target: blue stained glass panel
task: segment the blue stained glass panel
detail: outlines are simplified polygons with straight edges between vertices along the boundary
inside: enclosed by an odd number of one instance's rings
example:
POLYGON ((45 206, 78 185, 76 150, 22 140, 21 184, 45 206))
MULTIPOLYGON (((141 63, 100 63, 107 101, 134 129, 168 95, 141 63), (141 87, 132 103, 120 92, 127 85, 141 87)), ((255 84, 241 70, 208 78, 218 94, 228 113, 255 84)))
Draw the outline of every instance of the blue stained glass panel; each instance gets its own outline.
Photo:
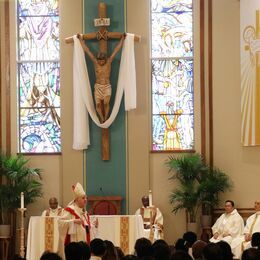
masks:
POLYGON ((152 60, 152 94, 153 114, 162 114, 160 113, 174 114, 176 110, 182 109, 183 114, 194 114, 193 95, 193 60, 185 60, 182 59, 178 60, 152 60))
POLYGON ((59 63, 55 62, 39 62, 35 63, 25 63, 19 64, 20 98, 20 108, 29 107, 50 107, 48 106, 59 107, 60 105, 60 68, 59 63))
POLYGON ((34 1, 30 0, 19 0, 18 3, 18 12, 19 16, 34 16, 53 15, 58 15, 59 13, 58 4, 58 0, 38 0, 34 1))
POLYGON ((179 13, 152 13, 152 58, 169 57, 192 57, 193 53, 192 26, 192 12, 183 12, 179 13))
POLYGON ((59 17, 50 17, 46 16, 42 17, 19 17, 19 60, 54 60, 59 59, 59 49, 60 51, 59 42, 59 17))
POLYGON ((60 119, 60 109, 54 108, 44 108, 40 109, 20 109, 20 152, 25 153, 53 153, 61 151, 61 145, 60 134, 61 136, 59 117, 60 119))
POLYGON ((174 12, 183 12, 192 11, 192 0, 181 0, 183 1, 177 0, 151 0, 151 6, 152 12, 161 12, 165 13, 174 12))
POLYGON ((194 135, 193 131, 194 127, 194 115, 183 115, 181 109, 173 115, 164 114, 158 115, 153 115, 152 121, 153 127, 153 145, 152 149, 155 151, 170 150, 176 150, 174 151, 183 150, 188 150, 194 148, 194 135))

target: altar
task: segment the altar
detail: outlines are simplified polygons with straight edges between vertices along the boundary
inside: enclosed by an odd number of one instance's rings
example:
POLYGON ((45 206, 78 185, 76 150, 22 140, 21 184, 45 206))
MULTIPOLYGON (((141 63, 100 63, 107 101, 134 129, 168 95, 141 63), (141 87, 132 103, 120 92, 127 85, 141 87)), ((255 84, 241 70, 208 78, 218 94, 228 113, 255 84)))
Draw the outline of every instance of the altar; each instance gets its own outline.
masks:
MULTIPOLYGON (((125 254, 130 254, 134 252, 134 248, 135 242, 138 238, 144 237, 143 221, 141 216, 131 215, 93 215, 90 220, 98 219, 99 226, 94 232, 94 237, 112 241, 115 246, 119 246, 123 250, 125 254)), ((58 229, 58 221, 59 217, 31 217, 30 220, 28 230, 26 260, 38 260, 44 251, 48 250, 51 251, 56 252, 58 249, 59 234, 58 229)))

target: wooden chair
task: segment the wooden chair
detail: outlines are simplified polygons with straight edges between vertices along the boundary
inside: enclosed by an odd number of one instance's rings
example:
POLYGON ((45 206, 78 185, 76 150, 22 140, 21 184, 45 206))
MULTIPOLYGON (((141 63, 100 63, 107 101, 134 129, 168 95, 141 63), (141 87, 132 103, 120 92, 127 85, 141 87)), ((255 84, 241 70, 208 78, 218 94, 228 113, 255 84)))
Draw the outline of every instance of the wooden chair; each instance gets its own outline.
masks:
POLYGON ((88 212, 93 215, 120 215, 121 213, 121 207, 122 197, 120 196, 89 196, 88 199, 88 204, 89 208, 88 212))

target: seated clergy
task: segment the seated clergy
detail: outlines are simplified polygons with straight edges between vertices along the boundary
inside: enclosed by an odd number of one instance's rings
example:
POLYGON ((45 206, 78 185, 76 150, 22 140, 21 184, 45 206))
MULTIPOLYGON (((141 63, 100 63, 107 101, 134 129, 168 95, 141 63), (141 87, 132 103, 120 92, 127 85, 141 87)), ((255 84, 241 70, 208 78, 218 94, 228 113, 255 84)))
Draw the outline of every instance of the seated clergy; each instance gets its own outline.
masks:
POLYGON ((74 200, 68 204, 69 205, 65 208, 61 217, 58 221, 59 229, 59 252, 64 258, 64 247, 71 242, 78 242, 83 241, 90 245, 91 235, 91 228, 97 228, 98 222, 96 219, 91 226, 89 214, 86 210, 87 197, 83 188, 81 184, 77 183, 74 187, 73 185, 74 200))
POLYGON ((42 216, 51 217, 61 216, 63 211, 63 208, 58 205, 58 201, 57 198, 53 197, 49 199, 49 208, 43 211, 42 216))
POLYGON ((210 242, 216 243, 222 240, 227 242, 227 243, 231 244, 232 240, 238 237, 242 234, 244 226, 244 222, 242 218, 234 207, 234 202, 230 200, 226 200, 228 201, 225 201, 225 213, 224 213, 219 217, 214 225, 213 224, 212 230, 213 236, 210 240, 210 242))
POLYGON ((257 232, 260 232, 260 200, 256 200, 258 201, 255 201, 255 210, 256 212, 247 219, 245 228, 244 229, 243 235, 233 240, 231 244, 232 251, 235 257, 240 258, 244 250, 249 248, 253 245, 251 245, 252 235, 257 232))
POLYGON ((141 215, 143 219, 144 225, 145 236, 153 242, 155 240, 164 238, 163 237, 163 218, 162 214, 158 208, 152 205, 149 206, 149 197, 147 196, 143 196, 142 198, 142 202, 143 206, 137 210, 135 214, 137 215, 141 215))

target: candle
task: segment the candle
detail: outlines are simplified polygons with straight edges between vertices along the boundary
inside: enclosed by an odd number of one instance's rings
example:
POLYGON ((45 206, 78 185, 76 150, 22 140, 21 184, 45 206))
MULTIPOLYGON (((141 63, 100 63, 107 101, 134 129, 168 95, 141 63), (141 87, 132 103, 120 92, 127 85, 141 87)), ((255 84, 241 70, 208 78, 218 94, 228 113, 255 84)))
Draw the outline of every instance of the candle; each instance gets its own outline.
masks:
POLYGON ((21 209, 25 208, 24 207, 24 194, 25 193, 21 192, 21 209))
POLYGON ((153 205, 152 196, 152 192, 153 191, 149 190, 149 206, 151 207, 153 205))

